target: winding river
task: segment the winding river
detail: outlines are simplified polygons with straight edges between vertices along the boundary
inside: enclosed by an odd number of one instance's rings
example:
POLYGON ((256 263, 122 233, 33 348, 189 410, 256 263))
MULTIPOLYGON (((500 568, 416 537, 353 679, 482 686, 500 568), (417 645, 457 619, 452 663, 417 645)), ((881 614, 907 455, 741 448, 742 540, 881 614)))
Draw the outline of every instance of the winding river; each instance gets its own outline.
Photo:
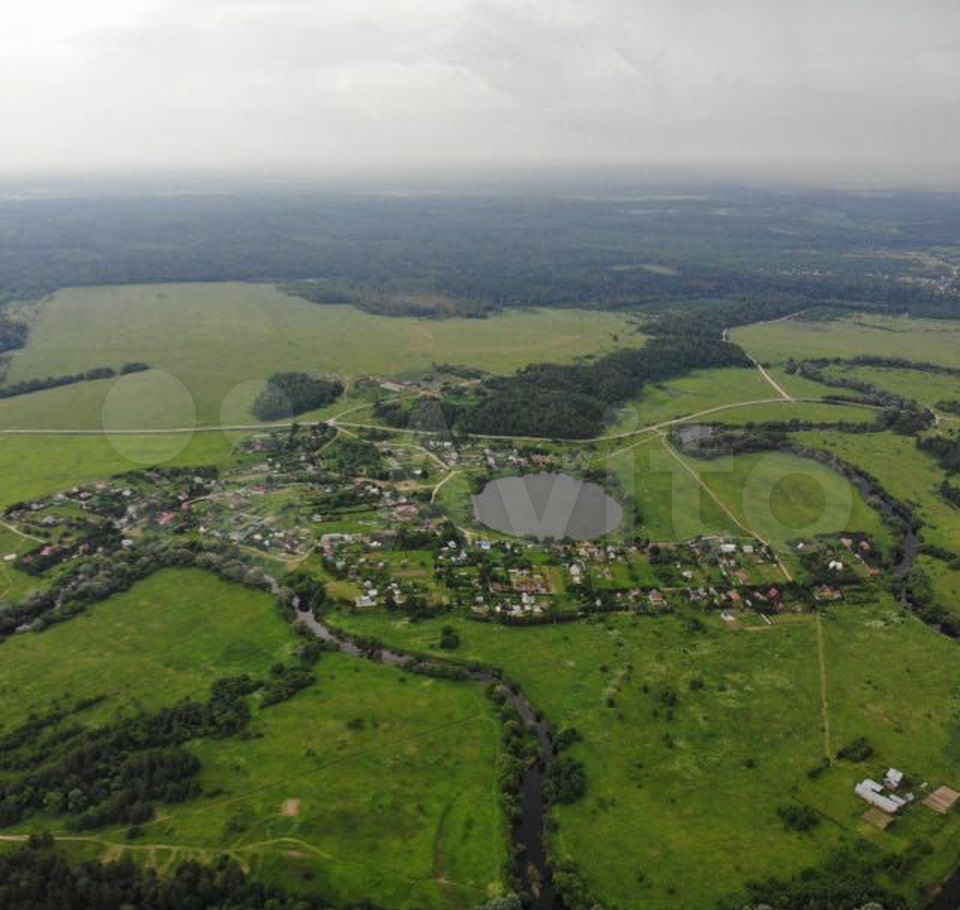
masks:
POLYGON ((454 667, 463 674, 462 679, 483 684, 504 684, 509 704, 518 712, 527 728, 537 737, 542 760, 524 769, 521 791, 521 818, 513 828, 512 835, 523 891, 532 899, 524 904, 536 910, 564 910, 564 905, 555 890, 548 861, 544 834, 546 809, 543 793, 544 778, 555 758, 555 743, 550 726, 516 685, 502 679, 489 670, 467 667, 417 655, 384 648, 373 650, 364 649, 347 636, 338 633, 308 611, 296 610, 296 619, 322 640, 344 654, 398 668, 407 668, 413 660, 439 667, 454 667))

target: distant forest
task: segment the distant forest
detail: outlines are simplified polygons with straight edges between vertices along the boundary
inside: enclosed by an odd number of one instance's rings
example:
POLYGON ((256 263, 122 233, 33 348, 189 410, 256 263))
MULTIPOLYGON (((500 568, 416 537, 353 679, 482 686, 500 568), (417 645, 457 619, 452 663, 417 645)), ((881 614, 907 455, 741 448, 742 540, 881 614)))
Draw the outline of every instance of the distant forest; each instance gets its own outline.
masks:
MULTIPOLYGON (((172 281, 273 280, 316 302, 348 302, 379 311, 441 316, 457 313, 478 316, 499 308, 536 305, 635 308, 702 300, 790 297, 802 302, 855 301, 928 315, 957 315, 959 288, 930 280, 929 266, 903 254, 954 246, 960 233, 960 198, 952 194, 910 193, 882 195, 779 191, 725 187, 677 191, 633 187, 600 195, 577 195, 569 186, 547 193, 385 195, 280 191, 209 195, 146 195, 0 199, 0 300, 35 297, 64 286, 172 281)), ((18 329, 0 321, 0 350, 18 346, 18 329)))

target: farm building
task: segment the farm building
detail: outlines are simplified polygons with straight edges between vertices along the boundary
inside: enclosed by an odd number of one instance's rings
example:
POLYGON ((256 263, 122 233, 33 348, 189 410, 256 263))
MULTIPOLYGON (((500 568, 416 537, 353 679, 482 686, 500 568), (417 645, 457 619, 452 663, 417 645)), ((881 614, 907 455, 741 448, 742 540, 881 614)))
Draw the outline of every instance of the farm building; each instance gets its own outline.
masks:
POLYGON ((895 814, 908 802, 904 799, 884 793, 884 785, 867 777, 855 786, 855 791, 858 796, 869 804, 890 814, 895 814))

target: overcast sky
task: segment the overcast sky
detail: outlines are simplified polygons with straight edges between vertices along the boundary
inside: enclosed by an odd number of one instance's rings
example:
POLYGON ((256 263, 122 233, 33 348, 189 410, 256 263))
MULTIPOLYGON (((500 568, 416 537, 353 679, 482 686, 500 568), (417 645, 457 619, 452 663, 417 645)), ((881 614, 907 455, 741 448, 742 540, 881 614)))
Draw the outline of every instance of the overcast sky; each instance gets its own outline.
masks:
POLYGON ((396 168, 624 164, 732 165, 822 173, 960 182, 960 2, 953 0, 408 0, 5 0, 0 24, 0 174, 195 168, 307 175, 396 168))

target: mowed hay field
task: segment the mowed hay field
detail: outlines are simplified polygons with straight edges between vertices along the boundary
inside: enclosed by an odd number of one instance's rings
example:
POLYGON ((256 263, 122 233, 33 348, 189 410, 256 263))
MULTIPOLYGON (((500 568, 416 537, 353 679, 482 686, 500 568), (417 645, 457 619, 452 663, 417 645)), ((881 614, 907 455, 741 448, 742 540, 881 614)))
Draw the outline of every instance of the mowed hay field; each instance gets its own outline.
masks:
POLYGON ((847 318, 820 321, 791 319, 732 329, 731 340, 740 345, 759 361, 780 364, 791 358, 849 358, 861 355, 884 357, 897 356, 908 360, 929 362, 949 366, 960 365, 960 321, 919 319, 868 314, 860 314, 847 318))
POLYGON ((600 621, 525 629, 489 625, 459 619, 410 623, 381 614, 339 615, 335 621, 355 631, 418 650, 436 651, 442 625, 454 624, 462 640, 457 658, 482 660, 504 668, 557 726, 574 725, 584 738, 572 751, 587 765, 588 793, 579 803, 557 808, 554 845, 560 857, 576 859, 602 905, 711 910, 719 898, 736 893, 751 879, 792 875, 828 859, 839 847, 862 840, 898 853, 914 838, 926 837, 943 850, 891 885, 911 894, 946 874, 960 854, 960 816, 945 819, 918 805, 896 826, 883 834, 860 821, 865 806, 852 793, 855 782, 895 765, 932 784, 960 782, 960 755, 954 749, 958 695, 955 678, 958 644, 937 636, 884 599, 873 606, 839 607, 827 612, 822 629, 827 705, 822 700, 816 619, 729 631, 719 619, 707 618, 705 630, 694 630, 686 614, 659 618, 612 616, 600 621), (860 765, 840 760, 814 780, 807 772, 858 736, 866 736, 877 752, 860 765), (800 834, 784 829, 776 810, 799 803, 811 806, 823 819, 813 832, 800 834), (824 718, 830 719, 830 738, 825 737, 824 718))
MULTIPOLYGON (((385 376, 429 369, 434 362, 470 365, 505 374, 534 361, 565 361, 645 342, 632 319, 621 315, 573 310, 515 310, 486 319, 425 319, 371 315, 350 306, 318 305, 283 293, 271 285, 214 283, 77 288, 62 291, 36 306, 27 348, 12 358, 7 383, 75 372, 101 365, 117 367, 129 361, 144 362, 177 378, 190 391, 200 423, 218 423, 224 401, 248 409, 257 392, 257 383, 279 370, 302 370, 317 374, 336 374, 347 379, 370 374, 385 376)), ((156 405, 162 377, 144 379, 141 400, 145 417, 156 405)), ((91 384, 92 405, 70 400, 70 406, 94 409, 105 396, 104 384, 91 384)), ((11 425, 0 406, 0 425, 11 425)))
MULTIPOLYGON (((357 659, 328 653, 316 668, 317 683, 285 703, 255 710, 249 736, 192 742, 186 747, 200 758, 205 795, 190 803, 159 807, 158 817, 135 842, 127 841, 124 828, 97 831, 92 840, 63 841, 84 855, 127 856, 163 868, 187 858, 210 862, 225 852, 270 880, 322 895, 339 904, 353 905, 363 900, 398 908, 475 906, 500 891, 508 838, 498 801, 495 777, 500 731, 482 687, 411 676, 357 659)), ((0 643, 0 732, 58 704, 69 709, 81 699, 104 696, 106 700, 76 716, 81 723, 100 723, 114 716, 171 705, 184 698, 205 699, 214 680, 247 672, 263 679, 273 664, 292 659, 298 641, 271 597, 222 581, 198 570, 164 570, 62 625, 0 643)), ((42 825, 56 831, 61 821, 37 816, 24 826, 27 831, 42 825)))

